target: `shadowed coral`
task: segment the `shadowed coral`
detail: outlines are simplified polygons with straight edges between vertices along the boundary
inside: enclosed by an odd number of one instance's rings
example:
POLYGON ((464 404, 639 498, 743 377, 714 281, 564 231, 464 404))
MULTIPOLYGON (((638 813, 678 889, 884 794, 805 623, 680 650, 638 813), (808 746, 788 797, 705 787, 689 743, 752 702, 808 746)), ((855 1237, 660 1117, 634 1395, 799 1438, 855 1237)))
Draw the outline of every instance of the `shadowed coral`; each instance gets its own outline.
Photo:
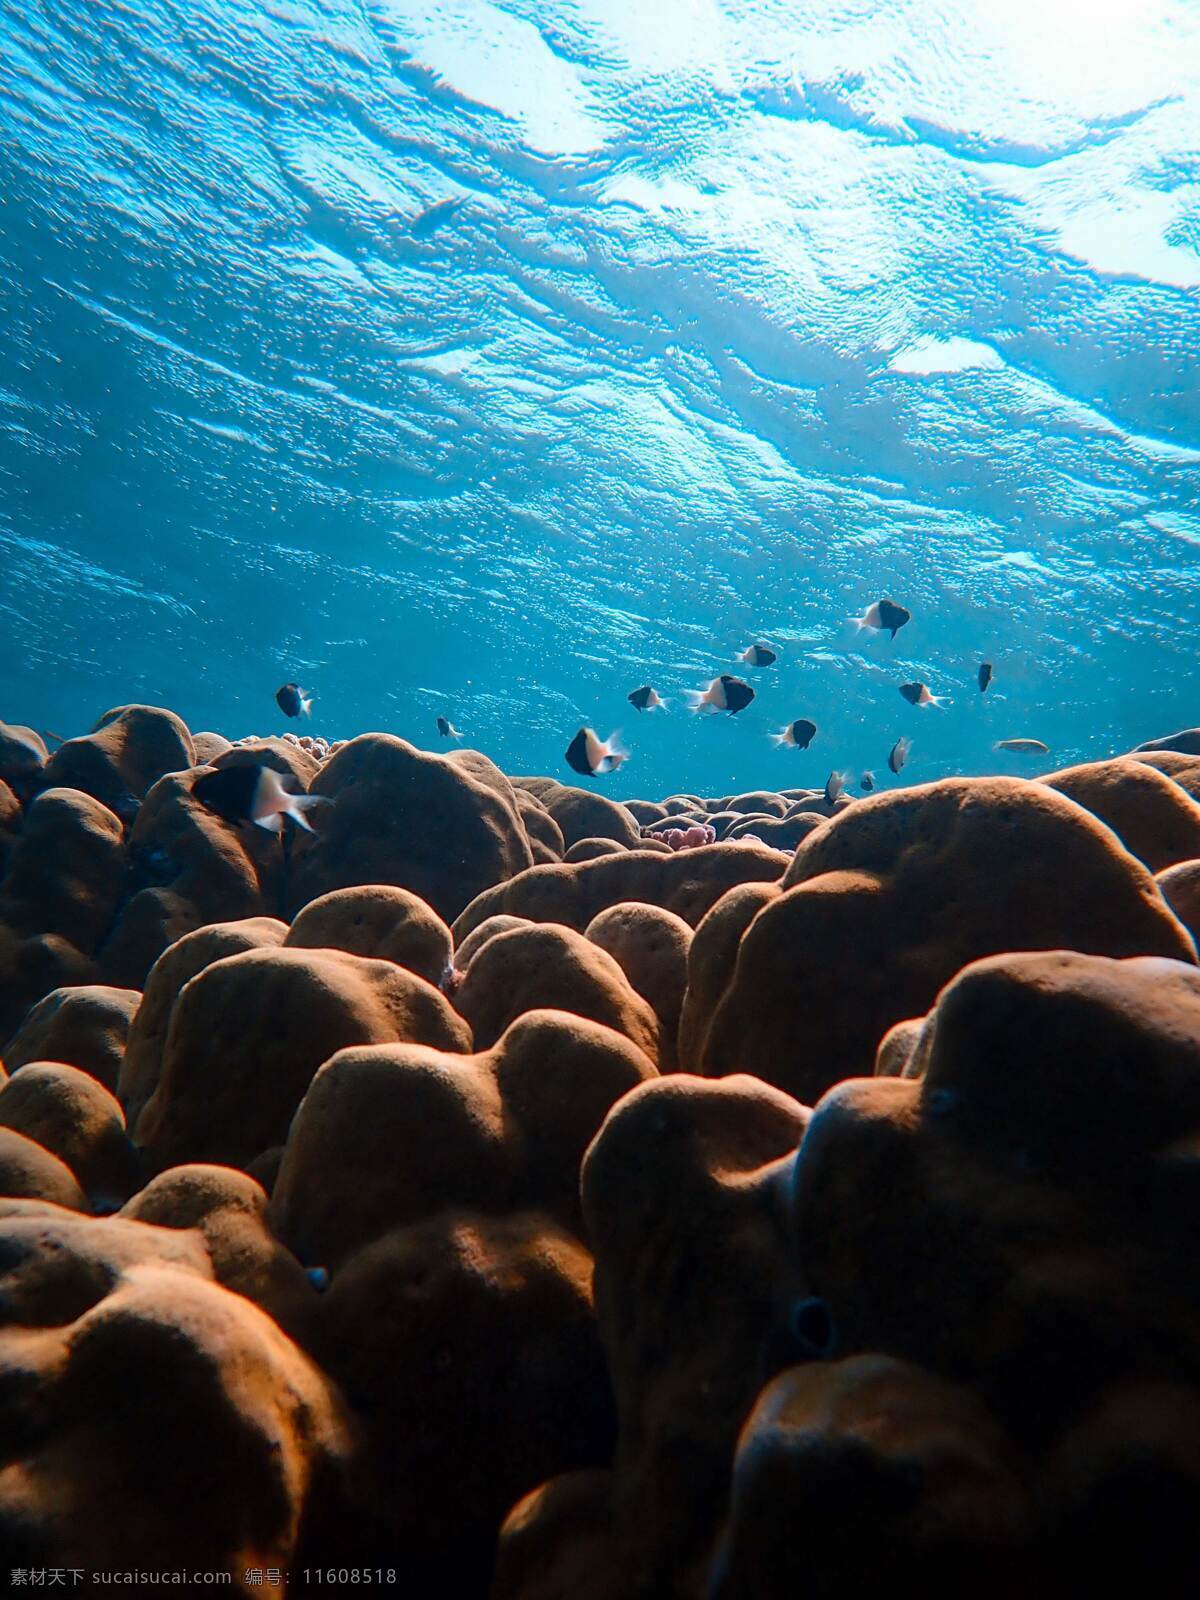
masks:
POLYGON ((48 757, 47 747, 40 734, 27 726, 10 724, 0 721, 0 779, 22 800, 29 798, 39 785, 43 768, 48 757))
POLYGON ((35 1062, 24 1066, 0 1089, 0 1124, 33 1139, 67 1166, 90 1199, 109 1209, 137 1189, 141 1177, 137 1156, 127 1136, 124 1117, 116 1100, 94 1077, 71 1066, 55 1062, 35 1062))
POLYGON ((910 1059, 907 1078, 850 1079, 821 1099, 795 1163, 792 1205, 797 1253, 807 1291, 825 1302, 845 1353, 881 1350, 921 1363, 974 1388, 1024 1447, 1043 1441, 1114 1382, 1147 1377, 1200 1383, 1200 1334, 1193 1315, 1200 1282, 1184 1240, 1195 1203, 1196 1171, 1191 1152, 1200 1122, 1200 972, 1184 963, 1145 958, 1117 961, 1063 951, 992 957, 967 967, 941 994, 910 1059))
POLYGON ((753 1078, 742 1075, 715 1082, 677 1075, 648 1083, 624 1097, 610 1113, 585 1158, 582 1179, 584 1214, 596 1258, 596 1304, 618 1406, 619 1434, 614 1474, 612 1565, 625 1579, 624 1594, 649 1597, 687 1589, 691 1568, 704 1562, 724 1507, 734 1443, 759 1389, 774 1367, 775 1328, 786 1289, 788 1243, 777 1194, 810 1115, 804 1106, 753 1078))
POLYGON ((206 768, 163 777, 148 794, 129 837, 130 881, 120 919, 103 951, 104 970, 111 980, 140 988, 153 964, 170 944, 197 928, 214 923, 257 917, 278 902, 282 880, 282 852, 279 838, 249 824, 237 828, 218 817, 193 796, 193 787, 206 768))
POLYGON ((153 1179, 125 1205, 119 1218, 172 1231, 196 1230, 203 1242, 213 1276, 218 1282, 259 1305, 294 1338, 307 1345, 312 1334, 317 1295, 301 1263, 276 1239, 267 1221, 267 1195, 260 1184, 243 1172, 217 1165, 189 1164, 170 1168, 153 1179))
POLYGON ((561 829, 542 803, 526 790, 514 788, 514 798, 532 848, 534 864, 562 860, 566 847, 561 829))
POLYGON ((581 1244, 535 1211, 498 1217, 457 1210, 388 1234, 352 1257, 322 1297, 320 1355, 366 1424, 366 1449, 381 1517, 388 1525, 401 1594, 484 1595, 499 1526, 514 1501, 556 1472, 604 1464, 612 1447, 612 1401, 591 1303, 591 1258, 581 1244))
POLYGON ((142 998, 138 991, 98 985, 84 985, 54 989, 29 1011, 20 1027, 3 1050, 10 1071, 34 1061, 63 1062, 87 1072, 110 1090, 115 1090, 132 1021, 142 998))
POLYGON ((565 852, 563 860, 569 863, 581 862, 624 853, 628 847, 613 840, 601 838, 585 838, 575 842, 565 852))
POLYGON ((610 1548, 612 1535, 610 1507, 611 1473, 581 1470, 560 1475, 527 1494, 510 1510, 500 1532, 490 1600, 622 1600, 628 1593, 621 1575, 612 1570, 610 1548))
POLYGON ((126 865, 120 820, 98 801, 76 790, 53 789, 40 794, 29 806, 22 828, 10 850, 0 890, 0 1037, 12 1033, 33 1003, 58 986, 87 982, 95 976, 93 957, 110 926, 124 888, 126 865))
POLYGON ((791 1592, 826 1600, 890 1589, 895 1583, 916 1580, 933 1595, 975 1595, 1001 1600, 1021 1591, 1027 1571, 1028 1507, 1014 1468, 1016 1453, 973 1396, 908 1363, 874 1354, 835 1363, 816 1363, 787 1370, 763 1390, 738 1442, 728 1529, 708 1593, 712 1600, 772 1600, 791 1592))
POLYGON ((477 953, 489 940, 499 934, 516 928, 535 926, 529 919, 499 914, 477 925, 455 950, 453 963, 460 973, 464 974, 477 953))
POLYGON ((43 1200, 78 1211, 88 1211, 88 1204, 85 1195, 74 1175, 64 1162, 33 1139, 14 1129, 0 1126, 0 1196, 22 1199, 43 1200))
POLYGON ((312 1544, 313 1525, 326 1521, 348 1478, 351 1436, 342 1406, 329 1382, 265 1314, 245 1300, 180 1267, 133 1263, 89 1305, 64 1324, 0 1332, 0 1361, 9 1408, 10 1458, 0 1478, 0 1545, 22 1565, 89 1569, 206 1568, 230 1573, 233 1593, 254 1594, 245 1582, 248 1567, 285 1566, 308 1550, 311 1557, 336 1553, 312 1544))

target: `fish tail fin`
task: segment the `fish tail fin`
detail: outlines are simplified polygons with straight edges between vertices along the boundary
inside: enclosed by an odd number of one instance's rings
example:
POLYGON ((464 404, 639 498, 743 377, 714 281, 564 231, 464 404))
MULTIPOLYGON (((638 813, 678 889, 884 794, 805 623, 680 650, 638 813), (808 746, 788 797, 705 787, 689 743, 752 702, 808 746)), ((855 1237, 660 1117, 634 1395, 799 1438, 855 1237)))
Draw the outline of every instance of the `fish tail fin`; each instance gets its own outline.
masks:
POLYGON ((685 694, 687 710, 694 713, 700 711, 706 702, 707 691, 685 690, 685 694))
POLYGON ((657 707, 650 709, 660 709, 664 711, 669 710, 669 702, 667 699, 660 697, 659 702, 657 707))
POLYGON ((933 708, 946 709, 953 703, 951 696, 931 696, 929 703, 933 708))
POLYGON ((302 716, 307 717, 311 715, 311 710, 315 699, 315 695, 309 695, 301 698, 300 707, 300 712, 302 716))
POLYGON ((786 743, 786 730, 781 732, 769 732, 767 736, 769 740, 774 746, 779 747, 786 743))
POLYGON ((846 619, 848 624, 852 627, 856 636, 858 636, 867 631, 867 626, 860 617, 850 617, 846 619))
POLYGON ((332 804, 332 800, 325 796, 307 795, 286 795, 285 811, 300 827, 309 832, 316 833, 306 813, 332 804))

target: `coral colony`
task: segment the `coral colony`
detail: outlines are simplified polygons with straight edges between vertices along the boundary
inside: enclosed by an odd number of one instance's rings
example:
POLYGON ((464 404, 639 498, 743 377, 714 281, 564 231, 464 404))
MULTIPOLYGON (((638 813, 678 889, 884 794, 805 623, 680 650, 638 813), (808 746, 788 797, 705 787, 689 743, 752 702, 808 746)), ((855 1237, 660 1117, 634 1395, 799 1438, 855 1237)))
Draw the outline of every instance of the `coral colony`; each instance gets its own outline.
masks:
POLYGON ((1200 1087, 1200 730, 1040 778, 953 778, 854 798, 841 787, 622 801, 548 777, 509 777, 477 750, 430 753, 389 734, 225 740, 157 707, 123 706, 53 750, 29 727, 0 725, 0 1368, 6 1376, 0 1543, 21 1583, 57 1568, 150 1594, 157 1575, 186 1567, 226 1575, 237 1593, 381 1591, 498 1600, 752 1600, 917 1589, 938 1597, 1098 1593, 1151 1561, 1156 1595, 1194 1571, 1200 1354, 1195 1248, 1200 1087))

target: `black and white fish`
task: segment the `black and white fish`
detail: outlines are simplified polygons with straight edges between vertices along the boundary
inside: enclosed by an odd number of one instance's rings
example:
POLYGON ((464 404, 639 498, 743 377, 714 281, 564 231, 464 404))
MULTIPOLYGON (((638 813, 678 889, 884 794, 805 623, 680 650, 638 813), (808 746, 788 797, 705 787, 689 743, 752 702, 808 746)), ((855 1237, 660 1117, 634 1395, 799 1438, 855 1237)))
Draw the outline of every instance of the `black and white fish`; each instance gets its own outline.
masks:
POLYGON ((847 773, 834 771, 828 777, 824 792, 825 802, 830 805, 834 804, 845 792, 847 773))
POLYGON ((618 770, 628 756, 628 752, 620 746, 618 733, 611 734, 607 740, 601 741, 592 728, 581 727, 571 741, 565 753, 567 764, 575 771, 587 776, 603 775, 618 770))
POLYGON ((294 718, 310 716, 314 696, 308 692, 303 690, 294 682, 288 682, 276 691, 275 698, 280 708, 287 717, 294 718))
POLYGON ((750 667, 763 668, 773 665, 778 659, 777 653, 764 644, 760 643, 754 643, 734 658, 734 659, 750 667))
POLYGON ((924 683, 919 682, 900 684, 899 693, 911 705, 923 708, 933 707, 944 708, 952 704, 948 696, 935 696, 924 683))
POLYGON ((977 680, 980 693, 985 693, 991 684, 994 675, 992 663, 983 660, 979 665, 977 673, 977 680))
POLYGON ((907 736, 901 736, 896 742, 889 753, 888 760, 889 770, 894 774, 899 774, 906 763, 912 742, 907 736))
POLYGON ((440 736, 454 740, 460 740, 464 737, 462 733, 455 729, 452 723, 444 715, 438 715, 436 719, 437 730, 440 736))
POLYGON ((628 702, 641 712, 667 708, 667 704, 650 685, 645 685, 636 689, 627 696, 628 702))
POLYGON ((875 782, 873 774, 869 771, 864 771, 860 777, 860 787, 863 792, 872 792, 875 787, 875 782))
POLYGON ((849 619, 859 633, 869 630, 889 632, 893 640, 899 630, 911 620, 911 614, 908 609, 888 599, 881 599, 868 607, 861 617, 849 619))
POLYGON ((777 746, 791 746, 797 749, 807 749, 818 730, 816 724, 810 720, 801 718, 790 723, 778 732, 768 734, 769 739, 777 746))
POLYGON ((703 710, 726 711, 731 715, 735 715, 749 705, 755 699, 755 691, 741 679, 728 674, 722 674, 710 682, 704 690, 686 691, 689 710, 695 712, 703 710))
POLYGON ((194 783, 191 793, 212 813, 233 824, 252 823, 268 831, 282 833, 285 818, 290 818, 300 827, 313 832, 307 813, 332 802, 325 797, 291 793, 285 789, 279 774, 272 769, 261 765, 249 764, 225 767, 201 775, 194 783))

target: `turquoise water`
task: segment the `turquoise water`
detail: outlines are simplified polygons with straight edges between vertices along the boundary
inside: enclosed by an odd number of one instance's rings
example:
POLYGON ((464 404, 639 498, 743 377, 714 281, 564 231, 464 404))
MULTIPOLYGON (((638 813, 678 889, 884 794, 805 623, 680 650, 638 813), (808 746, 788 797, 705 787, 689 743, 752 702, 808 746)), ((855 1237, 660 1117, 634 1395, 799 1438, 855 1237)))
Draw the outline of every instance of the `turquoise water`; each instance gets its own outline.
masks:
POLYGON ((76 734, 111 704, 143 699, 230 735, 281 731, 272 691, 287 678, 318 693, 311 731, 336 738, 379 727, 432 746, 439 712, 509 770, 572 778, 561 756, 578 724, 623 729, 633 756, 606 792, 646 795, 822 782, 831 766, 876 772, 899 733, 916 737, 907 778, 1034 767, 992 752, 997 738, 1033 735, 1053 746, 1043 770, 1199 721, 1196 662, 1200 517, 1200 5, 1140 0, 910 0, 890 6, 776 0, 2 0, 0 16, 0 717, 76 734), (738 718, 689 719, 681 700, 756 638, 781 652, 738 718), (897 641, 856 639, 843 620, 887 594, 914 612, 897 641), (774 751, 765 733, 803 715, 821 727, 809 752, 774 751), (895 686, 914 677, 955 698, 946 712, 909 708, 895 686), (647 680, 674 702, 670 714, 637 717, 624 696, 647 680), (997 668, 986 699, 974 687, 981 656, 997 668))

